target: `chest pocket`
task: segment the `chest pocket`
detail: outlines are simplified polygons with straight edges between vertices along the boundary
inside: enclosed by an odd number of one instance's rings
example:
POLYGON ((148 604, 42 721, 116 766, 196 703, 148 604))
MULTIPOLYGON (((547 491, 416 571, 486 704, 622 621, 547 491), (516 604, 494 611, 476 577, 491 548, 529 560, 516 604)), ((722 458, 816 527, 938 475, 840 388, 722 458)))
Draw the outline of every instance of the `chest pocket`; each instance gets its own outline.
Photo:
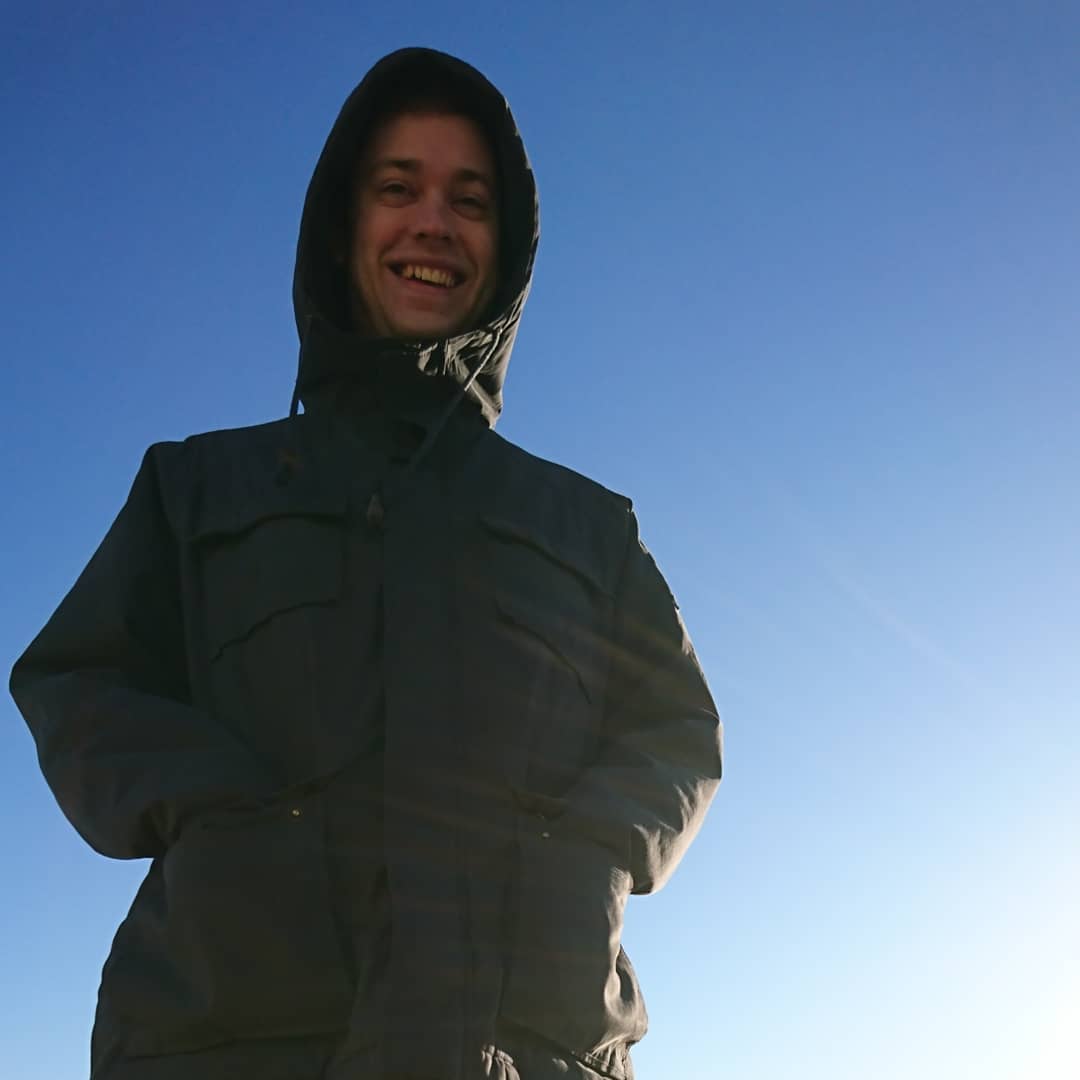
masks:
POLYGON ((336 752, 328 732, 344 708, 334 676, 334 657, 342 639, 347 531, 346 502, 317 493, 290 493, 289 501, 260 506, 256 513, 208 515, 195 538, 196 566, 201 576, 201 632, 205 661, 205 707, 258 755, 265 766, 284 783, 319 775, 336 752))
POLYGON ((265 625, 282 616, 313 605, 325 605, 337 602, 343 588, 346 529, 344 498, 310 497, 243 515, 230 514, 204 521, 194 539, 199 551, 205 609, 205 638, 212 661, 255 635, 265 625))
POLYGON ((608 658, 605 629, 610 619, 611 599, 582 551, 543 530, 492 516, 482 517, 494 603, 495 637, 492 683, 507 730, 522 734, 517 760, 511 759, 511 776, 529 791, 556 794, 565 789, 595 752, 599 737, 608 658))

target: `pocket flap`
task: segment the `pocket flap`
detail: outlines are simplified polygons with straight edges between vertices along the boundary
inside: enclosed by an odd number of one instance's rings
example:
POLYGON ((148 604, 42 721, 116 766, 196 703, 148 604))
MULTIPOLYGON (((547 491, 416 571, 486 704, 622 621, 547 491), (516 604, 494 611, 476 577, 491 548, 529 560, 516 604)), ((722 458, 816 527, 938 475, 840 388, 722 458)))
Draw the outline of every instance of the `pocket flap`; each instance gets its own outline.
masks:
POLYGON ((233 493, 235 498, 215 500, 201 507, 194 524, 190 540, 197 544, 242 534, 271 519, 293 517, 342 519, 347 513, 347 492, 315 487, 305 490, 288 489, 277 492, 258 492, 258 498, 242 498, 239 493, 233 493))
POLYGON ((343 584, 345 532, 343 519, 335 513, 300 513, 292 506, 288 514, 248 516, 241 527, 231 532, 220 529, 203 533, 203 559, 208 638, 212 656, 217 656, 228 643, 244 638, 273 615, 307 605, 332 603, 339 598, 343 584))
POLYGON ((558 530, 542 528, 533 521, 526 525, 495 515, 483 515, 480 520, 486 531, 498 541, 524 546, 556 566, 572 574, 588 588, 597 592, 611 594, 604 581, 605 576, 593 563, 584 544, 574 542, 558 530))
POLYGON ((574 658, 575 653, 580 654, 582 642, 586 640, 586 630, 575 617, 575 608, 563 610, 549 604, 541 604, 528 594, 522 594, 497 587, 495 593, 496 606, 502 616, 538 641, 541 647, 551 654, 572 673, 587 701, 592 701, 585 674, 574 658))

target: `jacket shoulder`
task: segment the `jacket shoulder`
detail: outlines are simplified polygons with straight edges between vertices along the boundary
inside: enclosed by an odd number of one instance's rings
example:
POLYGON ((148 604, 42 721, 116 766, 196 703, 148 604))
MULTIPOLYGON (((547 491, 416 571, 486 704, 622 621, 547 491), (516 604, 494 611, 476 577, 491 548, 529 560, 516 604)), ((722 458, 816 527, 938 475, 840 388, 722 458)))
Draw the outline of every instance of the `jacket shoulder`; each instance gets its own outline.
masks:
POLYGON ((293 441, 297 433, 305 426, 303 414, 293 418, 284 418, 259 424, 203 432, 190 435, 181 444, 189 455, 195 458, 242 456, 258 452, 263 449, 293 441))
POLYGON ((630 498, 603 485, 597 481, 566 466, 533 454, 498 434, 493 432, 494 439, 498 440, 497 451, 523 473, 529 474, 538 482, 560 490, 566 498, 573 499, 591 507, 599 514, 608 513, 619 519, 624 519, 632 510, 632 502, 630 498))
POLYGON ((175 473, 194 475, 200 468, 208 466, 218 468, 232 460, 248 458, 267 448, 288 443, 299 418, 281 419, 256 425, 194 433, 181 440, 167 440, 154 443, 148 449, 146 455, 149 462, 166 478, 175 473))
POLYGON ((273 514, 278 503, 295 511, 328 512, 341 501, 319 459, 326 453, 312 423, 302 415, 255 425, 197 433, 181 441, 155 443, 147 452, 147 460, 156 473, 162 504, 176 532, 191 539, 207 531, 238 531, 257 517, 273 514))

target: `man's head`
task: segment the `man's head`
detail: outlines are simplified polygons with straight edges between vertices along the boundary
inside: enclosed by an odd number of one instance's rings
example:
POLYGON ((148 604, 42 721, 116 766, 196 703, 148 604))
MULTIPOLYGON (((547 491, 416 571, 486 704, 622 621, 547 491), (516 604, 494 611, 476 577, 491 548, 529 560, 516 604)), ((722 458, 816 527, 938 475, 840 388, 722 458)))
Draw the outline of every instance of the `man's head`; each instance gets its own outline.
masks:
POLYGON ((382 58, 347 97, 327 139, 309 185, 300 226, 293 289, 296 323, 302 346, 292 408, 308 405, 342 378, 371 380, 396 387, 392 393, 440 394, 448 383, 467 383, 466 395, 491 425, 501 412, 503 382, 530 285, 539 232, 536 186, 522 140, 504 97, 479 71, 459 59, 431 49, 406 48, 382 58), (444 349, 435 343, 453 337, 444 349))
POLYGON ((488 139, 475 119, 430 96, 422 102, 409 103, 381 118, 363 149, 355 171, 349 227, 347 265, 350 290, 350 311, 354 328, 372 336, 423 339, 450 336, 480 324, 495 292, 499 244, 499 187, 496 167, 488 139))

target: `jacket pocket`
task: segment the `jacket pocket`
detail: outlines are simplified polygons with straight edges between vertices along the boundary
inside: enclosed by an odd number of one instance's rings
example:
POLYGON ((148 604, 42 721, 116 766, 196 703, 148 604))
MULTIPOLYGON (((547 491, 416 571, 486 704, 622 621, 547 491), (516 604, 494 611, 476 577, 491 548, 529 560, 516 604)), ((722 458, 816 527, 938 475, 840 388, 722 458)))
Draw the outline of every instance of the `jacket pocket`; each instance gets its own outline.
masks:
POLYGON ((333 603, 340 595, 343 581, 345 532, 343 503, 323 502, 294 505, 275 511, 252 512, 248 517, 205 522, 194 538, 201 554, 206 635, 211 659, 217 659, 231 644, 242 642, 270 620, 307 606, 333 603))
POLYGON ((568 546, 556 547, 557 540, 490 517, 482 521, 488 535, 486 572, 490 575, 494 608, 493 643, 486 661, 496 676, 488 681, 490 692, 485 708, 500 715, 498 727, 508 744, 508 778, 514 786, 555 795, 565 789, 595 752, 600 730, 607 657, 602 637, 610 606, 583 554, 568 546))
POLYGON ((560 610, 557 605, 558 601, 541 603, 531 596, 500 586, 496 590, 496 606, 501 620, 521 634, 521 649, 532 657, 537 668, 556 667, 567 676, 567 688, 591 704, 596 692, 590 685, 593 668, 583 623, 588 616, 570 609, 560 610))
POLYGON ((644 1035, 647 1025, 646 1011, 634 973, 620 943, 625 908, 631 885, 630 875, 603 848, 560 830, 559 822, 523 815, 518 831, 517 867, 508 922, 510 928, 501 1009, 502 1018, 535 1032, 574 1053, 587 1063, 616 1075, 611 1047, 629 1047, 644 1035))
POLYGON ((302 805, 222 812, 192 821, 162 860, 163 900, 157 920, 138 910, 141 896, 117 938, 103 990, 120 1025, 127 1031, 127 1051, 134 1056, 180 1052, 244 1038, 297 1036, 338 1031, 346 1026, 351 993, 331 910, 319 813, 302 805), (124 976, 128 959, 139 976, 138 982, 124 976))
POLYGON ((340 764, 341 747, 332 737, 349 705, 342 692, 341 659, 350 629, 341 600, 344 588, 347 529, 343 505, 298 502, 247 519, 207 522, 196 539, 204 680, 199 680, 210 713, 255 752, 281 785, 301 782, 340 764))

